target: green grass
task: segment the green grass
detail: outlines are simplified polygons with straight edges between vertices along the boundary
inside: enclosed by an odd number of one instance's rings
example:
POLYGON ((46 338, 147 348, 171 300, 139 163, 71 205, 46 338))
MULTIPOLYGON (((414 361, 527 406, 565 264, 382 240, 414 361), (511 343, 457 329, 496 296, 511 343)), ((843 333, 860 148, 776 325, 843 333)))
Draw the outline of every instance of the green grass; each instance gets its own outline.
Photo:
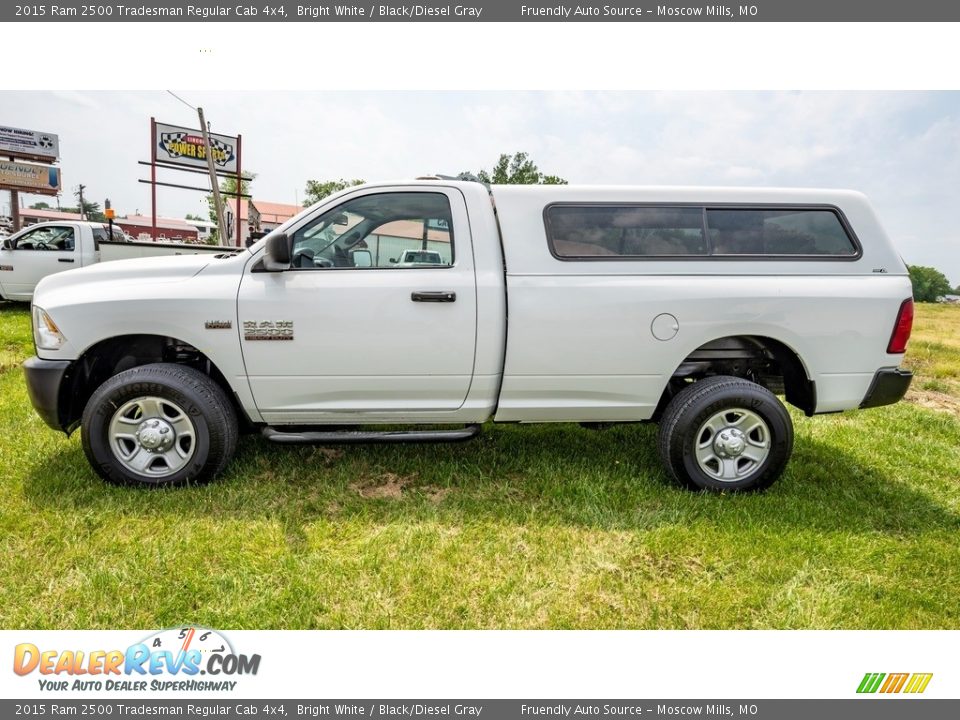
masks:
POLYGON ((920 381, 918 388, 948 395, 960 399, 960 306, 945 304, 917 304, 917 320, 909 346, 906 365, 917 374, 920 381))
MULTIPOLYGON (((108 486, 89 470, 78 441, 47 430, 29 406, 17 361, 31 353, 26 307, 1 305, 0 434, 0 628, 152 628, 190 622, 226 629, 249 628, 959 628, 960 618, 960 422, 956 415, 909 404, 809 419, 796 416, 796 452, 785 476, 768 493, 746 496, 697 495, 669 485, 654 453, 655 426, 633 424, 596 433, 573 426, 491 427, 474 443, 448 446, 363 446, 339 450, 279 447, 247 437, 225 475, 209 486, 152 492, 108 486)), ((960 333, 960 307, 933 315, 920 307, 917 334, 922 342, 928 320, 947 348, 960 333)), ((930 363, 944 362, 933 350, 930 363)))
POLYGON ((30 320, 29 313, 29 306, 22 304, 5 303, 0 300, 0 374, 4 373, 17 367, 33 352, 30 320))

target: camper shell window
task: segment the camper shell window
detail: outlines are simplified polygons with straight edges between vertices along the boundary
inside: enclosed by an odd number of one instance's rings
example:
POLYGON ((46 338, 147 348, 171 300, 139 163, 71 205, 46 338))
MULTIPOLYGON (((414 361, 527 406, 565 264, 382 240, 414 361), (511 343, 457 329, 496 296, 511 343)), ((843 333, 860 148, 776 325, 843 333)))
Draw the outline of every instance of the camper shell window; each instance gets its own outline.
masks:
POLYGON ((834 207, 760 207, 688 205, 680 206, 637 204, 552 204, 544 210, 544 219, 548 243, 552 254, 560 260, 673 259, 701 259, 707 257, 722 259, 855 259, 861 255, 860 247, 841 213, 834 207))

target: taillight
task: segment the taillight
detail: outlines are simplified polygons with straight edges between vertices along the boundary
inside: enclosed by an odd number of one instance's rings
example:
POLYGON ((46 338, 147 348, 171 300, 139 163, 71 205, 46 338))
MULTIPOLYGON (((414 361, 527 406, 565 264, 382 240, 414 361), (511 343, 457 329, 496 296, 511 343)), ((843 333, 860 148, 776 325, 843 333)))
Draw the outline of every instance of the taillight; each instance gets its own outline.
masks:
POLYGON ((892 335, 888 344, 887 353, 892 354, 901 354, 905 352, 911 333, 914 315, 914 303, 912 298, 907 298, 901 305, 897 317, 892 335))

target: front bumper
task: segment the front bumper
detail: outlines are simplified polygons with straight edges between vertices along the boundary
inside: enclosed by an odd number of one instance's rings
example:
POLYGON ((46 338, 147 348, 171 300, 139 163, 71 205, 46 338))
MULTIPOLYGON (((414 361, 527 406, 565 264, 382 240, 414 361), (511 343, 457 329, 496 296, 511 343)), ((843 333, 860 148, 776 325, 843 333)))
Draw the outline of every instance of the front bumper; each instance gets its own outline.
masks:
POLYGON ((913 377, 912 372, 898 368, 882 368, 877 371, 869 388, 859 407, 862 409, 882 406, 896 403, 904 397, 913 377))
POLYGON ((60 420, 60 396, 61 386, 65 375, 71 366, 73 361, 65 360, 46 360, 36 357, 30 357, 23 365, 27 386, 28 394, 35 410, 48 426, 56 430, 66 431, 60 420))

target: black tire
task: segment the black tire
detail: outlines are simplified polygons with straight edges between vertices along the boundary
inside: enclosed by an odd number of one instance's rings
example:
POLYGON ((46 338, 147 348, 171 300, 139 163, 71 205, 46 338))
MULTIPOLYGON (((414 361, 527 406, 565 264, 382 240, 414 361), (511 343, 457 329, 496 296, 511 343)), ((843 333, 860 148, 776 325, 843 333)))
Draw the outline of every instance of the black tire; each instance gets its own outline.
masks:
POLYGON ((793 426, 789 413, 775 395, 761 386, 741 378, 729 376, 717 376, 695 382, 676 395, 667 406, 660 421, 658 437, 658 451, 666 469, 675 480, 692 489, 716 491, 755 491, 767 488, 781 475, 791 455, 793 446, 793 426), (724 454, 725 448, 717 449, 720 434, 734 428, 746 416, 762 420, 752 435, 732 438, 734 453, 740 444, 753 442, 757 447, 756 454, 763 457, 758 461, 745 457, 750 453, 734 456, 724 454), (710 420, 720 417, 720 425, 731 423, 730 427, 720 432, 704 425, 710 420), (714 453, 714 458, 701 462, 697 456, 699 447, 704 455, 714 453), (729 469, 726 480, 719 477, 729 469))
MULTIPOLYGON (((88 460, 96 472, 105 480, 114 484, 157 487, 165 487, 210 481, 226 466, 235 451, 238 435, 238 425, 235 411, 224 390, 208 376, 192 368, 174 364, 151 364, 124 371, 104 382, 92 395, 85 408, 82 419, 82 444, 88 460), (124 448, 133 447, 133 454, 142 450, 138 432, 136 441, 111 439, 110 425, 123 408, 131 407, 130 420, 122 420, 134 430, 138 421, 136 402, 140 399, 161 399, 162 421, 172 415, 180 423, 186 415, 188 430, 176 439, 189 453, 182 467, 168 466, 161 457, 142 473, 136 472, 120 459, 124 448), (173 413, 171 408, 181 412, 173 413)), ((177 432, 169 427, 162 432, 177 432)), ((162 448, 146 451, 159 453, 162 448)))

